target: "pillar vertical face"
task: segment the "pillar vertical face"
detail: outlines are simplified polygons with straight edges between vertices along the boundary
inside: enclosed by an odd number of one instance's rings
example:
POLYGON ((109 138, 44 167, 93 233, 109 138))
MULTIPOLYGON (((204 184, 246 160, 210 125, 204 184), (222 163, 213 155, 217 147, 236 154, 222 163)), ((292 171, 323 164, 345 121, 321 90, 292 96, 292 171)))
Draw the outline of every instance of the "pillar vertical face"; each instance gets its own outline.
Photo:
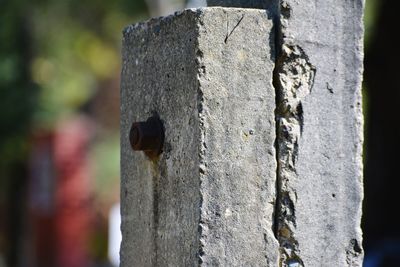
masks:
POLYGON ((199 85, 196 58, 198 34, 196 25, 198 16, 196 12, 190 11, 165 18, 151 20, 125 29, 123 43, 123 60, 121 88, 121 211, 122 219, 121 226, 123 238, 121 246, 121 266, 189 266, 198 262, 199 238, 198 230, 199 226, 201 200, 199 188, 200 181, 199 170, 199 148, 200 136, 198 106, 198 95, 199 85), (145 121, 152 116, 158 116, 162 122, 165 129, 165 139, 162 154, 157 158, 148 158, 145 153, 132 150, 129 143, 129 133, 132 122, 145 121))
POLYGON ((273 228, 276 184, 275 125, 275 92, 272 83, 275 55, 273 43, 275 37, 272 28, 272 23, 264 10, 228 9, 209 9, 202 18, 203 24, 199 29, 200 72, 199 76, 201 107, 199 114, 202 139, 200 146, 201 180, 200 192, 202 198, 200 230, 202 254, 201 260, 205 266, 275 266, 277 262, 277 243, 274 237, 273 228))
POLYGON ((362 23, 363 1, 304 1, 300 3, 290 0, 282 2, 279 17, 280 21, 279 28, 282 38, 278 42, 283 50, 276 63, 278 106, 285 107, 284 101, 297 109, 282 108, 277 111, 278 147, 278 184, 280 184, 278 216, 277 235, 281 247, 280 252, 282 262, 297 262, 305 266, 362 266, 363 252, 360 224, 361 218, 361 204, 363 195, 362 182, 362 115, 361 90, 362 68, 362 23), (294 161, 287 161, 285 156, 290 154, 294 157, 294 161), (288 139, 285 133, 288 129, 292 129, 288 139), (288 207, 292 216, 286 216, 288 207), (284 244, 291 249, 283 248, 284 244))
POLYGON ((124 32, 121 95, 121 200, 122 225, 121 266, 201 266, 276 265, 278 257, 278 245, 273 232, 273 218, 276 182, 275 127, 275 91, 272 85, 274 58, 272 23, 263 10, 254 10, 219 8, 188 10, 169 17, 156 19, 127 28, 124 32), (144 121, 152 115, 158 116, 164 124, 165 134, 163 152, 158 158, 149 158, 142 152, 134 152, 130 147, 128 134, 133 121, 144 121))

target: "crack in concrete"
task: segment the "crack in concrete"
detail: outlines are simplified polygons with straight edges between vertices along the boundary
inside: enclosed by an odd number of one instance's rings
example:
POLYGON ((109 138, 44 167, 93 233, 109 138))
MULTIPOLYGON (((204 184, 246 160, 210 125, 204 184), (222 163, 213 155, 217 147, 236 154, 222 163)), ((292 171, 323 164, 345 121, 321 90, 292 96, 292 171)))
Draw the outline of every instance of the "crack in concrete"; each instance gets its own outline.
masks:
POLYGON ((275 20, 277 32, 276 36, 277 54, 278 52, 274 73, 273 82, 276 92, 276 146, 277 166, 276 199, 274 230, 275 236, 279 243, 280 247, 279 251, 280 255, 279 266, 304 266, 300 253, 298 241, 295 236, 295 231, 297 227, 296 216, 296 209, 297 195, 296 190, 293 186, 293 182, 298 178, 296 167, 296 163, 298 155, 299 140, 303 130, 303 111, 302 100, 311 92, 314 80, 316 69, 310 62, 307 55, 300 46, 295 45, 293 41, 285 37, 285 26, 290 15, 290 7, 284 0, 280 4, 280 9, 278 13, 279 19, 275 20))
POLYGON ((226 44, 228 40, 228 39, 239 25, 242 21, 245 15, 243 14, 236 24, 229 33, 229 21, 227 17, 227 34, 224 40, 225 45, 226 44))
MULTIPOLYGON (((273 80, 273 84, 276 94, 276 108, 275 112, 276 126, 276 140, 275 144, 277 165, 276 176, 276 193, 273 228, 274 235, 279 244, 279 266, 304 266, 299 247, 298 241, 295 235, 297 226, 296 210, 297 194, 294 183, 298 177, 296 166, 299 148, 299 142, 304 128, 303 107, 302 101, 312 90, 316 69, 310 62, 306 52, 287 35, 286 25, 293 13, 288 2, 284 0, 269 0, 267 13, 274 18, 275 41, 276 57, 273 80)), ((228 16, 227 18, 225 44, 242 21, 245 16, 242 16, 230 31, 228 16)))

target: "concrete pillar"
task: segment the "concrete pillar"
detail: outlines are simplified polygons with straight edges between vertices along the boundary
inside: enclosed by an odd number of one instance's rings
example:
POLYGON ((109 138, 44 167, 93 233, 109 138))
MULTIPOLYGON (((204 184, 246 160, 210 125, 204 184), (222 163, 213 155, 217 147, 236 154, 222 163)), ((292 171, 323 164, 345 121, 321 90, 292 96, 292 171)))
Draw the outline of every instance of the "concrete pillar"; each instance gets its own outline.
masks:
POLYGON ((267 2, 268 10, 218 7, 188 10, 128 27, 124 31, 121 94, 121 201, 122 225, 121 266, 361 266, 362 256, 360 223, 362 191, 362 162, 361 158, 362 124, 360 87, 362 66, 361 25, 362 3, 344 1, 322 1, 318 6, 315 1, 305 1, 304 6, 284 0, 282 8, 272 1, 267 2), (129 143, 129 132, 133 122, 144 121, 152 116, 159 117, 166 131, 161 155, 156 156, 132 150, 129 143))
POLYGON ((192 266, 196 265, 249 266, 272 265, 277 262, 278 246, 273 233, 273 217, 276 185, 275 124, 275 91, 272 85, 274 57, 272 22, 263 10, 253 10, 213 8, 209 9, 187 10, 169 17, 154 19, 125 29, 123 42, 122 101, 121 123, 122 183, 121 187, 122 233, 121 266, 192 266), (145 120, 154 114, 158 115, 165 126, 165 140, 162 155, 151 159, 141 152, 134 152, 130 147, 128 135, 132 122, 145 120))

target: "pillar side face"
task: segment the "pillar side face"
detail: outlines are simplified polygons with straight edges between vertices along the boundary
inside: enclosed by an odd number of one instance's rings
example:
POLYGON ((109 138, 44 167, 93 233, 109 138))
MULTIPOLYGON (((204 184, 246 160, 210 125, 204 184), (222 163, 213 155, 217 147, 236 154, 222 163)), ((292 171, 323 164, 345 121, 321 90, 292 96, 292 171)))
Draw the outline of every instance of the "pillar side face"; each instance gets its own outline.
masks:
POLYGON ((204 266, 277 266, 278 246, 273 233, 273 215, 275 204, 276 175, 275 134, 275 93, 272 83, 275 56, 272 23, 264 10, 209 8, 202 17, 203 24, 199 27, 199 48, 201 52, 200 63, 204 67, 199 76, 203 105, 200 115, 203 138, 201 162, 204 169, 201 173, 201 194, 203 200, 201 214, 201 243, 203 250, 202 260, 204 266))
POLYGON ((153 20, 125 30, 123 46, 123 63, 121 91, 121 205, 123 239, 121 249, 121 266, 211 266, 218 264, 230 266, 245 265, 255 266, 264 265, 275 266, 277 261, 277 245, 272 228, 275 190, 276 159, 274 150, 275 134, 274 110, 275 95, 272 83, 272 75, 274 58, 272 24, 263 10, 207 8, 196 10, 188 10, 170 17, 153 20), (128 135, 131 122, 145 120, 156 112, 164 123, 165 131, 164 151, 157 160, 150 160, 141 152, 133 152, 130 147, 128 135))
POLYGON ((123 47, 123 63, 121 87, 121 203, 122 225, 121 266, 193 266, 198 264, 199 233, 198 229, 200 202, 199 183, 199 160, 198 151, 199 143, 198 108, 197 92, 198 88, 196 54, 196 45, 197 39, 196 20, 198 16, 193 10, 167 17, 155 19, 126 28, 124 32, 123 47), (129 132, 132 122, 145 120, 155 114, 162 120, 165 130, 164 151, 158 159, 149 159, 142 151, 132 151, 129 142, 129 132))
MULTIPOLYGON (((288 65, 305 66, 309 64, 315 72, 308 91, 300 86, 296 92, 297 96, 293 97, 286 93, 294 89, 282 83, 278 90, 282 93, 280 100, 294 100, 301 109, 295 116, 288 119, 283 113, 278 113, 281 133, 287 126, 300 125, 297 140, 291 143, 296 146, 294 172, 289 171, 283 163, 278 175, 282 183, 286 181, 286 189, 292 196, 295 218, 294 223, 286 223, 290 228, 293 248, 298 257, 293 258, 307 266, 362 266, 363 258, 361 224, 361 206, 363 195, 362 172, 362 153, 363 125, 361 91, 363 49, 362 44, 363 30, 362 23, 363 1, 336 1, 332 0, 302 1, 289 0, 282 2, 280 31, 283 38, 280 42, 284 50, 282 56, 299 54, 292 59, 278 61, 279 77, 284 81, 298 82, 299 73, 289 70, 288 65), (294 117, 297 122, 291 123, 294 117)), ((283 149, 287 140, 280 134, 278 141, 283 149)))

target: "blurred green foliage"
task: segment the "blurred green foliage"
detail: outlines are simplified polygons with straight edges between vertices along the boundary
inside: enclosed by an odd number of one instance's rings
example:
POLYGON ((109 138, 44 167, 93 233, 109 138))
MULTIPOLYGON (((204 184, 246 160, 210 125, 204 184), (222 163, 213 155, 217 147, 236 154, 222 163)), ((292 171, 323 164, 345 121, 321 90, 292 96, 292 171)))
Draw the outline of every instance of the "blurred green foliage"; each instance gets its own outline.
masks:
MULTIPOLYGON (((147 9, 144 1, 116 1, 72 0, 68 1, 54 0, 29 1, 24 0, 15 0, 11 1, 1 1, 0 18, 0 90, 1 94, 0 103, 0 150, 1 160, 0 171, 2 185, 6 182, 4 178, 13 162, 25 159, 29 135, 36 129, 52 129, 60 118, 74 113, 92 98, 98 89, 99 84, 109 79, 114 79, 119 75, 121 31, 124 26, 147 17, 147 9)), ((115 149, 110 149, 115 153, 115 149)))
MULTIPOLYGON (((21 0, 0 0, 0 177, 0 261, 3 253, 8 255, 15 245, 6 240, 5 234, 17 239, 8 233, 13 222, 22 220, 14 217, 9 212, 15 208, 14 202, 24 202, 20 199, 21 194, 26 194, 27 169, 31 139, 36 132, 51 132, 60 120, 87 109, 86 106, 108 86, 112 85, 116 95, 119 95, 117 82, 120 74, 120 55, 121 33, 125 26, 148 17, 147 7, 144 0, 99 1, 91 0, 39 0, 35 1, 21 0), (2 218, 8 218, 5 223, 2 218)), ((118 112, 108 115, 118 123, 104 126, 94 111, 88 114, 98 126, 88 154, 94 170, 95 192, 100 197, 112 199, 108 190, 111 186, 118 187, 119 169, 119 124, 118 112)), ((119 98, 109 99, 117 103, 119 98)), ((7 260, 12 265, 13 261, 7 260)))
POLYGON ((73 0, 71 1, 49 1, 32 9, 32 27, 35 56, 30 65, 32 78, 41 88, 38 98, 38 107, 34 117, 35 125, 44 126, 51 125, 61 116, 73 112, 90 99, 96 91, 97 85, 106 79, 110 79, 118 75, 120 62, 119 47, 121 37, 120 33, 122 28, 126 25, 145 16, 145 5, 143 1, 105 1, 101 2, 90 0, 79 1, 73 0))
POLYGON ((94 185, 96 193, 100 196, 105 200, 112 200, 116 192, 111 190, 114 186, 115 189, 115 184, 119 182, 119 150, 120 152, 119 143, 120 145, 118 133, 113 135, 109 135, 96 145, 90 152, 90 158, 92 162, 93 170, 96 180, 94 185))

